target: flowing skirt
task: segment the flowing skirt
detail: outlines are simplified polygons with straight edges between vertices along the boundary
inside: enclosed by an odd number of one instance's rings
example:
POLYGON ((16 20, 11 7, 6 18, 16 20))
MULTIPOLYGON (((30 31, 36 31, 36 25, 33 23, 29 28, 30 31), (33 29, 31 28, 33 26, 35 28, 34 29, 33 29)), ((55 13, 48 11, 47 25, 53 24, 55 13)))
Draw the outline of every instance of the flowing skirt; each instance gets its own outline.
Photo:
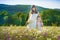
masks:
POLYGON ((31 29, 36 29, 36 20, 34 20, 30 22, 27 26, 31 29))
POLYGON ((37 26, 36 25, 36 20, 35 20, 31 22, 26 26, 30 29, 37 29, 35 28, 38 27, 38 29, 40 32, 42 29, 41 23, 38 23, 38 26, 37 26))

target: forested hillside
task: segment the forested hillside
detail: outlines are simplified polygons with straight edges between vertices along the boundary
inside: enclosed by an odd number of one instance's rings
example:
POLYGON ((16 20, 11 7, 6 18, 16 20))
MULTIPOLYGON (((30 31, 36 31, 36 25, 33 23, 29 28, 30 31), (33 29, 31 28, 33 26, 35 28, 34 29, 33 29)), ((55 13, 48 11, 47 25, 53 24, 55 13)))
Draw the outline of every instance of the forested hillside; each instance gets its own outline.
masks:
MULTIPOLYGON (((13 25, 22 26, 26 25, 26 22, 28 18, 30 7, 31 9, 31 5, 10 5, 0 4, 0 26, 6 25, 5 26, 13 25)), ((39 11, 44 24, 44 25, 49 26, 54 25, 59 26, 60 22, 60 9, 55 10, 57 9, 50 9, 37 6, 36 6, 38 11, 39 11)))

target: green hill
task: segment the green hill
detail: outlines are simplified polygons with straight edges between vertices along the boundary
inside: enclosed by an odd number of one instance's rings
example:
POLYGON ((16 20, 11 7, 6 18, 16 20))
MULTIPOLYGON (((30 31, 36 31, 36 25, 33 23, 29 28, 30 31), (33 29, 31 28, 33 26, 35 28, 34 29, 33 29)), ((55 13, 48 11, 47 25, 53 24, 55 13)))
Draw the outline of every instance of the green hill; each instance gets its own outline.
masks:
MULTIPOLYGON (((10 13, 21 12, 28 12, 30 10, 31 6, 32 5, 12 5, 0 4, 0 11, 4 11, 5 10, 9 12, 10 13)), ((38 11, 46 10, 48 8, 44 8, 42 7, 36 6, 38 11)))

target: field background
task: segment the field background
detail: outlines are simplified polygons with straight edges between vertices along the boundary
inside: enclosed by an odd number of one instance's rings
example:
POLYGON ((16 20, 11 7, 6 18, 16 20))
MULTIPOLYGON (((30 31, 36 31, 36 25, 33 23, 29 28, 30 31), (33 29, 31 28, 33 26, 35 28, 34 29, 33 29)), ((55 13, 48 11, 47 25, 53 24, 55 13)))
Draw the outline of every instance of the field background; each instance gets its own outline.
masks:
POLYGON ((60 27, 58 27, 52 26, 54 27, 48 26, 50 27, 46 26, 48 27, 43 27, 42 31, 37 31, 39 30, 33 29, 32 30, 25 28, 27 27, 22 26, 24 27, 20 26, 15 27, 17 26, 12 26, 8 27, 2 26, 4 27, 0 27, 0 40, 60 40, 60 27))
POLYGON ((53 9, 45 8, 37 6, 36 6, 38 11, 39 11, 41 17, 43 22, 44 26, 41 31, 37 30, 38 29, 33 29, 31 30, 26 28, 27 23, 26 25, 26 23, 28 19, 29 15, 29 10, 30 12, 31 5, 12 5, 0 4, 0 40, 60 40, 60 9, 53 9))

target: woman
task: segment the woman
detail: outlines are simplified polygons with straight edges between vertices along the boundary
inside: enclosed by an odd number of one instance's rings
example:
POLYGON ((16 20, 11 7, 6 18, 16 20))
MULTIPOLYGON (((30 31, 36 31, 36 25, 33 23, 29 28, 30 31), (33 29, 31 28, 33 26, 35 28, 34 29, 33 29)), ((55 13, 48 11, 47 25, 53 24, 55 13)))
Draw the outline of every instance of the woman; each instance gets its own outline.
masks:
POLYGON ((36 29, 37 27, 37 18, 39 15, 39 11, 38 13, 35 5, 33 5, 31 9, 29 14, 29 18, 27 22, 28 23, 27 27, 31 29, 36 29))

